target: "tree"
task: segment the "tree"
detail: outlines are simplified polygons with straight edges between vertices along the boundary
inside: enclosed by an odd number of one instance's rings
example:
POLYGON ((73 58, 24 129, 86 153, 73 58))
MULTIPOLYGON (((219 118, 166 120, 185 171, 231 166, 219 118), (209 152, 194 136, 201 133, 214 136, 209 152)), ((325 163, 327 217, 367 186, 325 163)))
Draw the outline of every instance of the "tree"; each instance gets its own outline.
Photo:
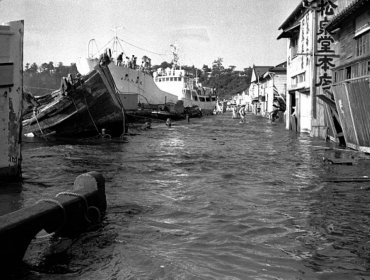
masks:
POLYGON ((211 69, 207 66, 209 65, 203 65, 202 70, 204 73, 211 72, 211 69))
POLYGON ((37 73, 38 69, 38 65, 34 62, 35 63, 32 63, 28 70, 29 70, 30 73, 37 73))
POLYGON ((42 63, 40 67, 40 72, 44 72, 48 71, 48 63, 42 63))
POLYGON ((224 69, 223 64, 222 66, 223 60, 223 58, 219 58, 221 57, 217 58, 217 59, 213 61, 212 66, 212 72, 215 74, 220 74, 224 69))
POLYGON ((51 60, 48 64, 48 69, 49 71, 53 71, 55 67, 54 66, 52 61, 51 60))
POLYGON ((229 71, 233 72, 235 70, 236 66, 232 65, 230 65, 228 69, 229 71))

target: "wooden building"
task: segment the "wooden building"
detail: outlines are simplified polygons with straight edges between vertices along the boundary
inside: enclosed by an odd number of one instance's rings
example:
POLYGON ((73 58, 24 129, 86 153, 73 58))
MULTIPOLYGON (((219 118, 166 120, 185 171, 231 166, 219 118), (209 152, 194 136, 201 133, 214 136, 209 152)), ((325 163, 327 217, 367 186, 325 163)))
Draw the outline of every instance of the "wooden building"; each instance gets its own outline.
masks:
POLYGON ((326 30, 332 34, 336 42, 335 53, 339 55, 332 61, 335 66, 333 69, 334 82, 328 92, 328 97, 335 101, 336 111, 344 137, 346 146, 358 150, 370 153, 370 47, 370 0, 354 0, 343 3, 338 14, 326 25, 326 30))
POLYGON ((14 21, 4 25, 0 25, 0 178, 19 177, 21 172, 21 145, 22 119, 23 82, 23 41, 24 21, 14 21))

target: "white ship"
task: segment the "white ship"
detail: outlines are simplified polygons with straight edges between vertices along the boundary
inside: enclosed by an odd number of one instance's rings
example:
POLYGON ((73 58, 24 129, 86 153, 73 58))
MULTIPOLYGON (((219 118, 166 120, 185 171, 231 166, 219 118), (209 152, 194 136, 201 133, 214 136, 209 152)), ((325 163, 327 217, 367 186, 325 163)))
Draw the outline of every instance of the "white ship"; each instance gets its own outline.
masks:
MULTIPOLYGON (((153 73, 151 71, 150 59, 145 56, 141 60, 146 62, 140 65, 133 63, 131 57, 127 57, 130 61, 126 61, 126 56, 123 52, 123 58, 122 62, 115 60, 119 53, 116 46, 120 45, 120 39, 116 36, 112 39, 113 51, 113 58, 110 49, 105 50, 111 62, 108 67, 113 77, 126 111, 134 111, 143 108, 155 108, 156 106, 162 108, 171 108, 171 113, 180 114, 184 113, 183 109, 187 107, 192 110, 195 107, 200 108, 203 114, 211 114, 216 106, 216 96, 214 90, 210 88, 203 87, 197 82, 197 78, 193 77, 179 66, 177 50, 175 46, 171 45, 174 58, 172 68, 160 69, 153 73), (178 101, 183 101, 183 104, 180 106, 178 101)), ((77 63, 78 70, 81 74, 85 74, 93 69, 102 60, 102 53, 99 58, 92 55, 90 50, 96 40, 92 39, 89 43, 89 54, 87 59, 77 63)))
MULTIPOLYGON (((154 108, 159 105, 164 106, 167 104, 176 104, 179 98, 174 94, 164 91, 157 87, 150 72, 150 64, 144 67, 134 64, 126 62, 126 55, 123 55, 123 60, 121 64, 115 59, 118 54, 117 46, 119 45, 119 39, 116 35, 112 40, 113 49, 113 54, 110 53, 112 49, 106 49, 105 52, 107 52, 110 60, 108 67, 111 73, 125 108, 125 110, 134 111, 139 109, 137 105, 154 108)), ((93 38, 89 43, 89 51, 88 58, 82 60, 77 63, 78 71, 82 74, 86 74, 94 68, 101 61, 102 57, 105 53, 101 54, 97 53, 101 57, 98 57, 90 52, 95 41, 93 38)))
POLYGON ((159 68, 156 72, 153 73, 154 80, 159 89, 172 94, 176 95, 178 99, 183 101, 184 107, 194 107, 196 106, 200 108, 203 114, 212 114, 216 107, 217 103, 217 97, 215 92, 212 88, 204 87, 198 82, 198 78, 185 71, 179 64, 179 59, 177 47, 175 45, 171 45, 173 55, 172 68, 163 69, 159 68))

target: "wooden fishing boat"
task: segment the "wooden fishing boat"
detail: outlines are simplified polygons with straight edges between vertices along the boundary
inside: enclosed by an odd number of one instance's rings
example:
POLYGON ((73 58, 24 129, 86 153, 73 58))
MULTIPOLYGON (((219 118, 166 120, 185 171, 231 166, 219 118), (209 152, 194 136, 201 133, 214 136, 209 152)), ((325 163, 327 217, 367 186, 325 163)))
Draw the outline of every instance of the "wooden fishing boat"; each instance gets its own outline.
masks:
POLYGON ((94 69, 85 76, 79 77, 75 79, 71 78, 62 80, 61 88, 45 96, 39 97, 33 100, 40 105, 33 107, 31 111, 25 113, 23 120, 23 133, 27 135, 31 133, 36 136, 47 136, 52 135, 56 137, 88 137, 98 135, 120 136, 125 130, 126 124, 124 106, 116 90, 115 84, 111 74, 107 66, 103 65, 97 65, 94 69))

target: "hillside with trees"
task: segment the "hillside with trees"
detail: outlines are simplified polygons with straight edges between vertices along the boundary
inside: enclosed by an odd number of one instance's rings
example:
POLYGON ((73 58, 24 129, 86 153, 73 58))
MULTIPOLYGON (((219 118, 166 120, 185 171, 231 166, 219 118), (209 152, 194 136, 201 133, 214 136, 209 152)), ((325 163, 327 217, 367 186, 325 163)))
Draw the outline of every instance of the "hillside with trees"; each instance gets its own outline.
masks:
MULTIPOLYGON (((187 71, 191 75, 195 77, 199 77, 199 82, 204 86, 208 87, 215 88, 220 99, 227 99, 234 95, 243 91, 249 88, 252 72, 252 67, 246 68, 242 71, 236 71, 234 66, 230 66, 226 69, 223 65, 223 58, 218 58, 213 61, 211 68, 204 64, 201 70, 193 66, 188 66, 184 65, 180 66, 187 71)), ((168 67, 172 68, 172 64, 165 61, 158 65, 153 66, 153 70, 160 68, 164 69, 168 67)))
POLYGON ((53 61, 48 63, 42 63, 40 66, 35 63, 29 64, 28 62, 25 66, 23 77, 24 81, 24 90, 36 96, 41 96, 59 88, 60 88, 61 81, 62 77, 66 77, 69 73, 74 74, 78 73, 77 69, 76 64, 72 63, 70 66, 66 66, 60 61, 57 66, 54 66, 53 61))
MULTIPOLYGON (((235 66, 223 67, 223 58, 218 58, 213 61, 212 66, 203 65, 202 69, 199 69, 193 66, 188 66, 184 65, 181 67, 194 77, 199 77, 199 81, 203 86, 215 88, 218 96, 222 99, 227 99, 236 94, 241 92, 249 87, 252 73, 252 67, 246 68, 242 71, 236 71, 235 66)), ((34 63, 25 65, 24 76, 24 90, 32 94, 40 96, 51 92, 61 87, 60 86, 62 77, 66 77, 70 73, 76 75, 78 72, 75 62, 68 66, 63 65, 60 61, 57 66, 54 66, 53 62, 38 64, 34 63)), ((160 68, 164 69, 168 67, 172 68, 172 64, 165 61, 158 65, 154 65, 151 70, 154 71, 160 68)))

